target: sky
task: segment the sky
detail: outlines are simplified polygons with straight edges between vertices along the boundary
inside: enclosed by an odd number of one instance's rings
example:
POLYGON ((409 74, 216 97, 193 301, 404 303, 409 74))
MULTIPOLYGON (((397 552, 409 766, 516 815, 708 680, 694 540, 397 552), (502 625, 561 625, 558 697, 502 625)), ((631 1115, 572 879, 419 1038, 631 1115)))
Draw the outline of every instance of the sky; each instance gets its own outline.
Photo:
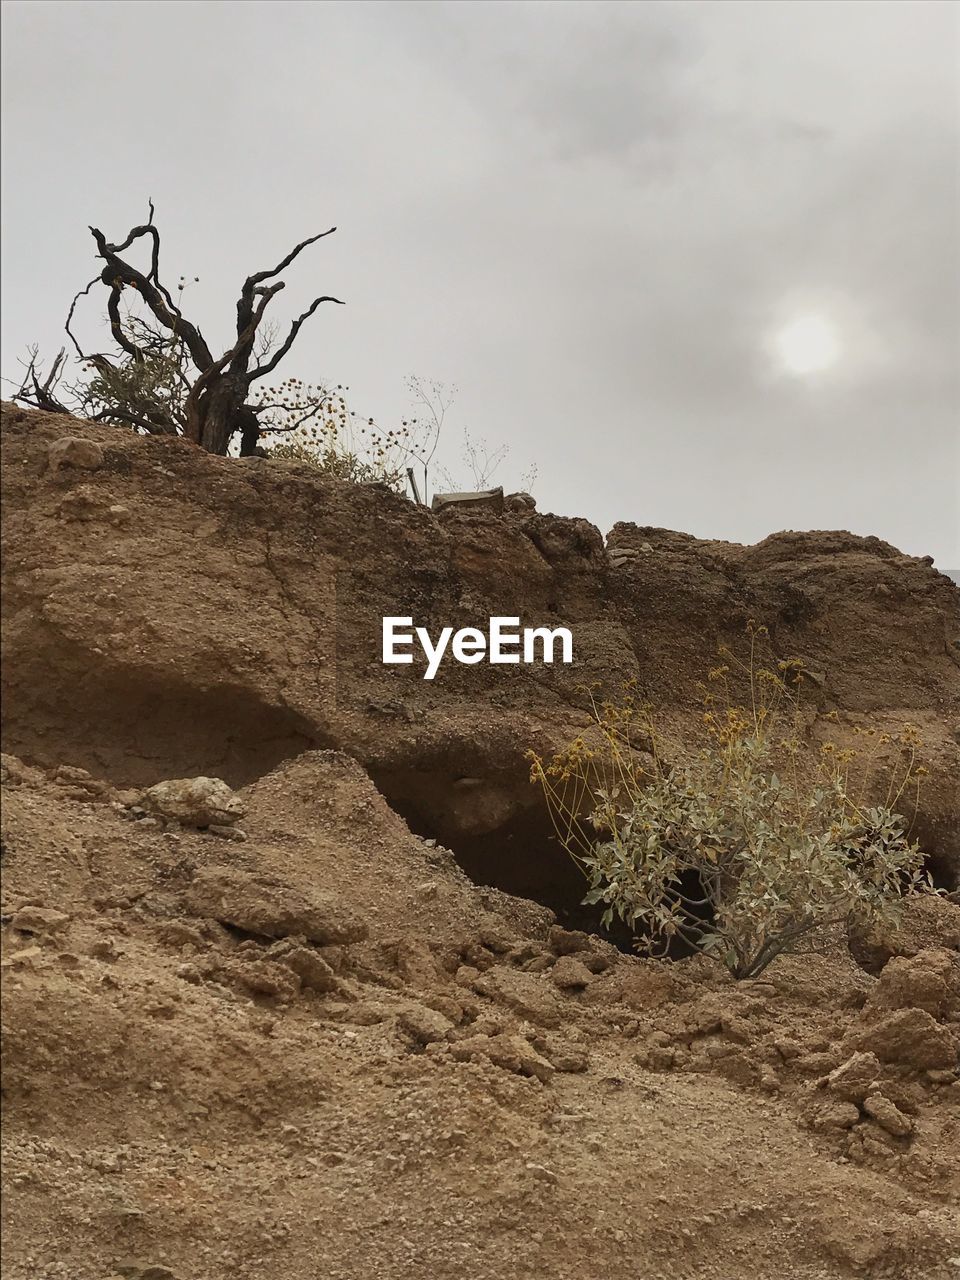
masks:
MULTIPOLYGON (((184 302, 211 344, 227 349, 240 283, 311 233, 338 226, 290 267, 275 313, 287 321, 320 292, 346 301, 317 311, 282 368, 298 378, 349 385, 352 406, 389 424, 410 411, 405 379, 412 374, 457 388, 441 452, 448 470, 464 478, 463 433, 509 452, 492 481, 514 489, 533 464, 539 509, 591 518, 605 533, 617 519, 749 543, 780 529, 851 529, 960 570, 960 7, 937 0, 669 0, 495 0, 99 3, 9 0, 4 6, 3 289, 2 373, 10 379, 28 342, 56 353, 69 300, 96 272, 90 223, 119 243, 154 199, 167 281, 198 276, 184 302)), ((101 312, 92 300, 77 324, 93 348, 109 349, 101 312)))

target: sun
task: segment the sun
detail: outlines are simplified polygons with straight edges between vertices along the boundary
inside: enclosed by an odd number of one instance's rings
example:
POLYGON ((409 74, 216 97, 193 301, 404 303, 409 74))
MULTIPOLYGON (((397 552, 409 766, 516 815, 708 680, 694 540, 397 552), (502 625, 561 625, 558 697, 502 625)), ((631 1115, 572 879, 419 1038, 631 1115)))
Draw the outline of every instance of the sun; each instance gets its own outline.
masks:
POLYGON ((841 347, 838 333, 834 325, 823 315, 812 314, 796 318, 780 329, 775 337, 775 349, 781 365, 787 372, 796 376, 805 376, 823 371, 834 365, 840 357, 841 347))

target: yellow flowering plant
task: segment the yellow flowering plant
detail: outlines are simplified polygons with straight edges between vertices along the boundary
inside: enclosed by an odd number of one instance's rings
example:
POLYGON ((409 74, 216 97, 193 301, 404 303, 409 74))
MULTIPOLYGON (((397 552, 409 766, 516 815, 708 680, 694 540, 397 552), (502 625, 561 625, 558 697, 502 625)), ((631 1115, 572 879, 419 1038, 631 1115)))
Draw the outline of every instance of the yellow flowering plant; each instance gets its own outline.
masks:
POLYGON ((402 493, 406 482, 405 468, 414 444, 414 426, 406 421, 396 428, 381 428, 370 418, 363 419, 348 407, 344 387, 338 386, 331 390, 292 378, 265 393, 265 399, 256 405, 262 416, 261 437, 273 458, 307 463, 328 477, 356 483, 382 483, 402 493))
POLYGON ((631 688, 618 703, 592 701, 592 726, 549 761, 529 752, 532 779, 543 788, 558 839, 583 869, 589 886, 583 902, 604 905, 604 925, 619 917, 634 933, 638 950, 663 955, 678 941, 725 965, 736 979, 756 977, 779 953, 817 950, 846 928, 873 930, 894 926, 904 893, 931 887, 923 868, 923 856, 897 809, 906 798, 913 800, 924 771, 918 760, 919 736, 910 725, 895 737, 866 731, 872 750, 860 753, 828 741, 818 752, 807 744, 802 728, 801 697, 805 670, 800 660, 762 661, 770 644, 765 627, 749 624, 749 656, 741 662, 726 648, 703 689, 705 744, 667 764, 650 709, 638 705, 631 688), (867 803, 867 779, 876 774, 879 748, 894 755, 886 768, 888 787, 882 803, 867 803))

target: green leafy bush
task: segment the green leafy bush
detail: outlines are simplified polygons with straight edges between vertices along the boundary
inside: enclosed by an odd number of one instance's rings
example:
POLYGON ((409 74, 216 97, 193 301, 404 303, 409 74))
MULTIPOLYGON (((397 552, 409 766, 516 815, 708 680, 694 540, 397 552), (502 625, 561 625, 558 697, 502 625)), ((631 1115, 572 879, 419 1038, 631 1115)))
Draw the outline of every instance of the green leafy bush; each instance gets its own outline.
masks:
POLYGON ((866 804, 853 780, 858 753, 829 743, 815 753, 799 735, 798 696, 804 673, 796 661, 761 667, 756 656, 766 630, 753 628, 750 661, 743 666, 749 706, 733 705, 729 692, 730 665, 718 666, 710 677, 724 687, 725 697, 706 692, 704 719, 708 742, 667 766, 661 758, 653 719, 628 696, 621 704, 594 704, 594 726, 547 763, 531 752, 533 779, 543 786, 560 840, 582 867, 589 885, 584 902, 605 905, 604 923, 620 918, 636 933, 639 948, 658 955, 678 938, 724 964, 736 978, 756 977, 778 954, 818 949, 847 927, 870 931, 894 926, 904 892, 929 886, 922 869, 922 854, 896 809, 907 788, 916 786, 924 770, 917 763, 918 737, 910 726, 896 739, 869 734, 895 754, 884 804, 866 804))

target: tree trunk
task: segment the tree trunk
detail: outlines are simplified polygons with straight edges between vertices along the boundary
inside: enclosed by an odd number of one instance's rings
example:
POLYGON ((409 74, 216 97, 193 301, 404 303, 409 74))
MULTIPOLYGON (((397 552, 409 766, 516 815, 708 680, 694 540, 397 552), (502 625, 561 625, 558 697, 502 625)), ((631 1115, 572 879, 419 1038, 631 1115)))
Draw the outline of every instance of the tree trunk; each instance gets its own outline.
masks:
POLYGON ((248 386, 247 378, 229 374, 219 377, 203 398, 201 409, 201 427, 199 443, 202 449, 225 457, 233 435, 242 430, 245 423, 244 407, 248 386))
POLYGON ((256 455, 259 447, 260 431, 259 421, 253 409, 245 405, 241 407, 239 420, 241 433, 240 456, 247 457, 256 455))

